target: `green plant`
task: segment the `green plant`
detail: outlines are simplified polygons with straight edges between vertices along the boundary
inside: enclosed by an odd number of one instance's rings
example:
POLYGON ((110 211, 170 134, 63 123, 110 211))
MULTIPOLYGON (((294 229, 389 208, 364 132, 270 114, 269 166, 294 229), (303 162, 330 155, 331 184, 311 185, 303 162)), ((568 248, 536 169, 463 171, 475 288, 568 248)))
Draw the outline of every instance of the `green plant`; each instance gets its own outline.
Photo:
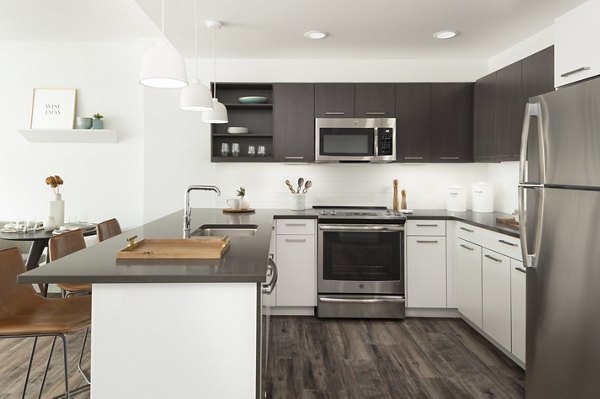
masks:
POLYGON ((240 187, 239 191, 238 189, 237 192, 237 196, 244 197, 245 195, 245 189, 244 187, 240 187))
POLYGON ((102 119, 104 116, 101 114, 97 113, 93 115, 93 118, 98 119, 102 119))

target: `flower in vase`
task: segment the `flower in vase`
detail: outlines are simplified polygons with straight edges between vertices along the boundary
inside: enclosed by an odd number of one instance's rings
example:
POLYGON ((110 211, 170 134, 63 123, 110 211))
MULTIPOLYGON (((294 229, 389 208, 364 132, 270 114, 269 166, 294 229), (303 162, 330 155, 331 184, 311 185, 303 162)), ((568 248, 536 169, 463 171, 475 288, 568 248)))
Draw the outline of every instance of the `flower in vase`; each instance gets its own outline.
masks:
POLYGON ((48 176, 45 180, 46 184, 50 186, 55 194, 60 194, 60 187, 58 187, 64 183, 64 182, 60 176, 56 175, 52 176, 48 176))

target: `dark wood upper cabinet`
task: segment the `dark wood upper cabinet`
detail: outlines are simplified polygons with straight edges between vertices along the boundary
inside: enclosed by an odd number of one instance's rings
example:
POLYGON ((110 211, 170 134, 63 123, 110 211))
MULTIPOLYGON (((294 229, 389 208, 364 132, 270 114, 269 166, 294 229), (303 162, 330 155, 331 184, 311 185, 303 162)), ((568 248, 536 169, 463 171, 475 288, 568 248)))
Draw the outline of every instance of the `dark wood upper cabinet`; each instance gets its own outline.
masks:
POLYGON ((356 83, 354 89, 354 111, 354 116, 358 118, 391 118, 395 117, 395 100, 396 96, 395 89, 395 84, 391 83, 356 83))
POLYGON ((495 136, 496 156, 497 160, 504 161, 509 161, 518 160, 520 148, 520 141, 523 119, 524 106, 523 97, 521 89, 521 60, 497 71, 495 114, 495 136))
POLYGON ((316 118, 327 117, 354 117, 354 92, 355 88, 353 83, 317 83, 315 86, 315 104, 314 113, 316 118))
POLYGON ((474 160, 481 162, 489 162, 495 159, 495 106, 496 74, 495 72, 476 81, 474 91, 474 137, 473 141, 474 153, 474 160))
POLYGON ((554 91, 554 45, 532 55, 522 60, 522 94, 526 102, 531 97, 554 91))
POLYGON ((315 85, 311 83, 282 83, 273 85, 273 100, 274 104, 273 115, 273 141, 275 162, 315 162, 315 126, 314 121, 315 99, 315 85))
POLYGON ((430 158, 430 129, 431 125, 430 102, 430 95, 431 83, 400 83, 396 85, 396 124, 397 162, 429 162, 430 158))
POLYGON ((473 116, 473 83, 431 83, 431 107, 430 162, 467 162, 471 160, 471 155, 473 116))

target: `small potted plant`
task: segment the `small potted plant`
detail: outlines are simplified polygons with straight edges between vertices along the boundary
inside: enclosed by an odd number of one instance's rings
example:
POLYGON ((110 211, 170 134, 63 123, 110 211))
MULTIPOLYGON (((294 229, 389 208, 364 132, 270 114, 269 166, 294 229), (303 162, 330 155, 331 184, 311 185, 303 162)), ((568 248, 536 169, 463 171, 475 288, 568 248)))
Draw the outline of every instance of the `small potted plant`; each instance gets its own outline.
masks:
POLYGON ((92 129, 103 129, 103 115, 99 113, 97 113, 93 115, 92 125, 92 129))
POLYGON ((240 187, 238 191, 237 189, 237 196, 240 197, 240 208, 243 209, 247 209, 250 207, 249 204, 249 200, 246 198, 245 197, 246 192, 244 187, 240 187))

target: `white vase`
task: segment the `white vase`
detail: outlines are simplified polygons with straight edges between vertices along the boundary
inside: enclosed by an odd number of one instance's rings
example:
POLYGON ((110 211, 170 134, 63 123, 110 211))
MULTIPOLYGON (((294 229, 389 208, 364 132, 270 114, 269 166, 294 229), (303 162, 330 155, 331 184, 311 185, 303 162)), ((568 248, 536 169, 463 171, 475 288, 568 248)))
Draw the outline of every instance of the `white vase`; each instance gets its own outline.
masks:
MULTIPOLYGON (((54 194, 54 200, 50 201, 50 215, 48 221, 49 223, 53 223, 54 227, 64 225, 64 200, 62 200, 61 194, 54 194)), ((49 228, 50 226, 46 227, 49 228)))
POLYGON ((240 197, 240 208, 243 209, 248 209, 250 208, 249 201, 245 196, 244 197, 240 197))

